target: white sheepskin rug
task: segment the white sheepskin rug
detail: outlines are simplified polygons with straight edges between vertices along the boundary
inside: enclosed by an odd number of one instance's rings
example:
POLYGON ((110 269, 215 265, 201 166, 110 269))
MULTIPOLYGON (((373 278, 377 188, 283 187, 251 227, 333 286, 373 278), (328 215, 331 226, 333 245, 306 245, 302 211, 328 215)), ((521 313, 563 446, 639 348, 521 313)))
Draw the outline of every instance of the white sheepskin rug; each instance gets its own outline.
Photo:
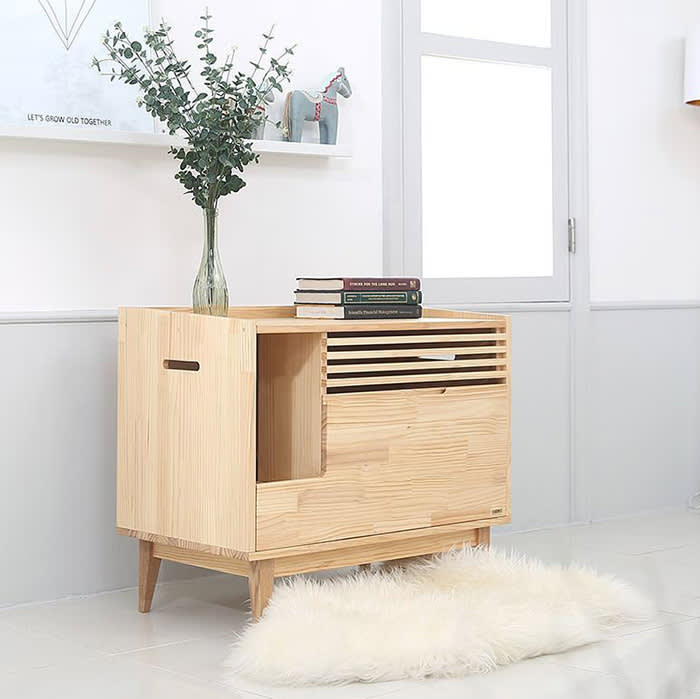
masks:
POLYGON ((227 664, 233 676, 239 673, 264 684, 291 685, 339 684, 484 673, 525 658, 560 652, 602 639, 607 630, 624 623, 649 619, 653 613, 649 601, 625 583, 574 564, 568 566, 548 565, 513 554, 466 547, 403 568, 387 566, 331 579, 310 579, 301 575, 277 583, 271 600, 261 620, 249 626, 235 645, 227 664))

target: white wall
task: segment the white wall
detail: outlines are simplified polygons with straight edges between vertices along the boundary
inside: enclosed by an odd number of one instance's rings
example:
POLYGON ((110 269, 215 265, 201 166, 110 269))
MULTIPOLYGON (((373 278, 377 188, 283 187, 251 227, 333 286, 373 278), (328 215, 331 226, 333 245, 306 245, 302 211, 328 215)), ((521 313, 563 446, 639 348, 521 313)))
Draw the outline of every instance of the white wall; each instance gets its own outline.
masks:
MULTIPOLYGON (((350 100, 339 99, 341 138, 352 141, 353 157, 349 160, 266 155, 244 175, 248 183, 241 193, 222 199, 219 219, 222 256, 232 304, 289 302, 296 275, 325 273, 376 274, 381 270, 381 165, 380 0, 358 0, 349 13, 344 3, 330 4, 321 0, 306 0, 303 13, 297 4, 279 0, 247 4, 208 0, 216 32, 215 49, 223 53, 234 43, 239 44, 239 59, 244 67, 258 44, 259 35, 277 21, 277 48, 296 43, 294 86, 316 88, 326 74, 343 64, 355 92, 350 100)), ((122 305, 187 305, 201 252, 203 229, 200 212, 173 178, 176 166, 164 148, 0 140, 0 189, 3 201, 0 312, 66 309, 112 309, 122 305)), ((188 56, 203 4, 168 0, 153 0, 153 16, 164 16, 175 28, 176 49, 188 56)))
POLYGON ((693 0, 588 0, 588 60, 590 167, 590 294, 594 311, 578 315, 576 332, 585 339, 575 370, 583 377, 577 399, 579 436, 575 480, 575 510, 580 517, 597 519, 681 504, 700 487, 700 442, 697 435, 700 401, 700 241, 697 228, 700 214, 700 109, 684 106, 682 96, 684 34, 700 20, 700 5, 693 0))
POLYGON ((700 108, 685 106, 682 99, 683 41, 686 31, 700 21, 700 5, 694 0, 588 0, 590 148, 591 297, 593 301, 646 300, 700 300, 700 108))

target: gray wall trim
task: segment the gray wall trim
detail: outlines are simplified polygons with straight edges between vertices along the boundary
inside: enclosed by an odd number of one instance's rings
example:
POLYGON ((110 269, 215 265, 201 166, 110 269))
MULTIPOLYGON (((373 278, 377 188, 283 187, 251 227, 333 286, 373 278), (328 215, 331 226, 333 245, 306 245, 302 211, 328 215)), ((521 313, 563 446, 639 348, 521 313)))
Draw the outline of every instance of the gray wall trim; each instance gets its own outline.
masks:
MULTIPOLYGON (((77 310, 43 311, 11 312, 0 313, 0 325, 52 324, 65 323, 93 323, 116 322, 118 318, 118 310, 77 310)), ((453 309, 500 313, 537 312, 568 312, 572 305, 568 302, 534 303, 525 303, 474 305, 459 304, 459 305, 440 304, 440 307, 453 309)))
POLYGON ((37 311, 9 313, 0 313, 0 325, 52 324, 69 323, 95 323, 116 322, 118 318, 118 310, 63 310, 61 311, 37 311))
POLYGON ((642 311, 659 310, 694 309, 700 308, 700 300, 677 300, 659 301, 649 300, 641 301, 621 300, 623 301, 599 302, 591 302, 590 307, 590 311, 623 311, 638 310, 642 311))
MULTIPOLYGON (((447 304, 441 303, 436 305, 440 308, 471 311, 478 311, 488 313, 509 313, 532 312, 569 312, 573 305, 567 301, 565 302, 533 302, 509 303, 475 304, 470 305, 464 304, 447 304)), ((434 304, 425 304, 429 307, 434 304)))
MULTIPOLYGON (((48 324, 67 323, 93 323, 116 322, 118 318, 118 310, 81 310, 37 311, 0 313, 0 325, 48 324)), ((484 312, 503 313, 546 312, 570 312, 574 305, 570 302, 523 302, 504 304, 440 304, 440 307, 461 310, 475 310, 484 312)), ((638 301, 627 300, 608 302, 590 302, 587 311, 622 311, 637 310, 641 311, 656 310, 700 309, 700 300, 638 301)))

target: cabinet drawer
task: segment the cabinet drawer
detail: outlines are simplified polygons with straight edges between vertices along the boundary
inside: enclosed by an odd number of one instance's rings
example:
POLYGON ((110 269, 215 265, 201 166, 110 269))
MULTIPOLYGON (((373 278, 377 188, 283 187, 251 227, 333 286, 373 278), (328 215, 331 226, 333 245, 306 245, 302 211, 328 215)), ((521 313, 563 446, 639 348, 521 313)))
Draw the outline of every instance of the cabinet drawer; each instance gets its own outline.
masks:
POLYGON ((320 477, 257 484, 257 550, 261 550, 484 519, 507 520, 509 513, 509 390, 506 382, 490 385, 457 385, 328 393, 324 398, 323 437, 326 469, 320 477))

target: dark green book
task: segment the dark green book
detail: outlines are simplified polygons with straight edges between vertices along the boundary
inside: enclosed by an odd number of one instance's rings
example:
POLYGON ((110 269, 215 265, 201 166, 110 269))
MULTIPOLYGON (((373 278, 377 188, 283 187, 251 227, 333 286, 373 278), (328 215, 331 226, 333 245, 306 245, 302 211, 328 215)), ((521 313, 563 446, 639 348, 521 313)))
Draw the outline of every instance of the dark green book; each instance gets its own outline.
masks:
POLYGON ((369 319, 416 319, 422 317, 422 306, 413 304, 391 305, 367 305, 363 304, 347 305, 296 305, 296 317, 301 318, 342 319, 369 319))
POLYGON ((416 305, 422 302, 422 291, 318 291, 296 290, 295 295, 295 304, 317 304, 348 305, 365 304, 374 305, 385 304, 398 305, 403 304, 416 305))

